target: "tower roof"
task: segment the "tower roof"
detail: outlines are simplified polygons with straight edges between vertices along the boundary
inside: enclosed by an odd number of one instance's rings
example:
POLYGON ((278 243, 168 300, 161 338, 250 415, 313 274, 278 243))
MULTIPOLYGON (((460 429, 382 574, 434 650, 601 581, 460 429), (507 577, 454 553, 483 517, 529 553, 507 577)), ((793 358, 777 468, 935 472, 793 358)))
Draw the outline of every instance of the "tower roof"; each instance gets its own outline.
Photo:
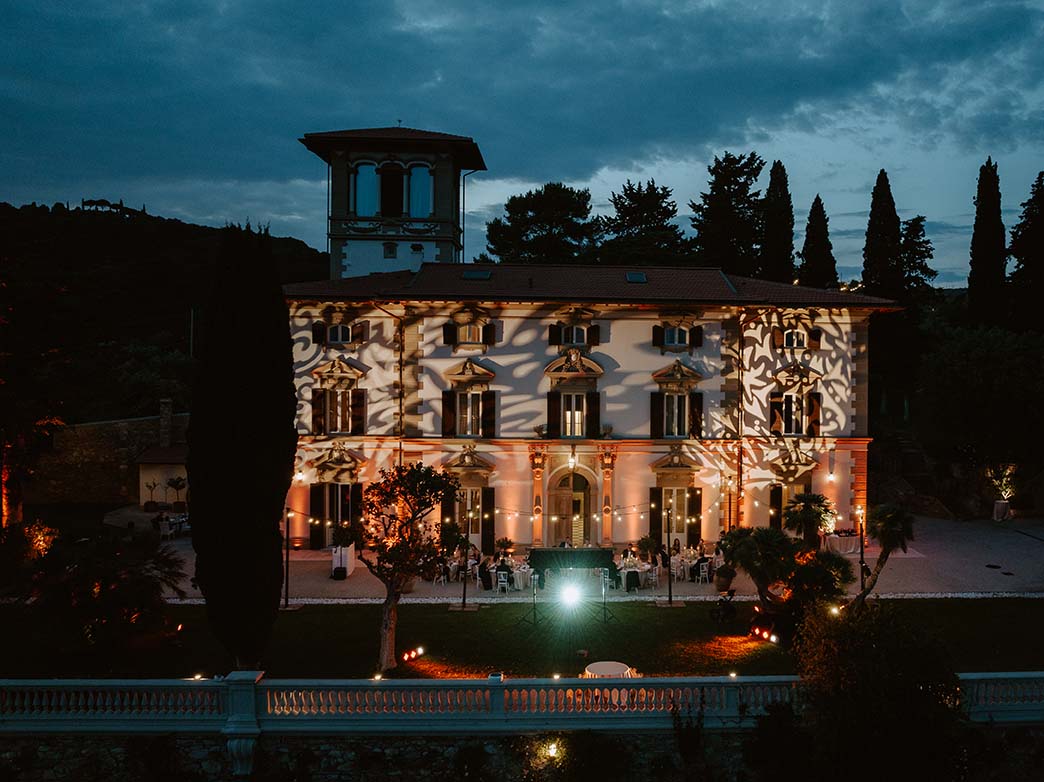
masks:
POLYGON ((383 127, 307 133, 299 141, 329 164, 333 151, 355 148, 365 149, 370 148, 391 151, 442 151, 451 153, 463 169, 486 170, 486 166, 478 146, 471 137, 407 127, 383 127))

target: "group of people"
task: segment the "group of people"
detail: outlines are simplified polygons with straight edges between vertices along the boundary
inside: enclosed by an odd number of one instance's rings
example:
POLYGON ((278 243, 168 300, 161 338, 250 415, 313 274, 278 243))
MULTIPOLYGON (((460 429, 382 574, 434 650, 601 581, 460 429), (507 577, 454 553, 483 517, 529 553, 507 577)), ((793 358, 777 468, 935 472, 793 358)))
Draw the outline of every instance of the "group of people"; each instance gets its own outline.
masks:
POLYGON ((497 556, 483 555, 475 544, 471 544, 467 550, 458 549, 450 561, 446 562, 443 557, 439 564, 445 568, 443 572, 448 580, 455 580, 462 569, 465 573, 465 577, 469 577, 477 571, 478 582, 484 590, 492 590, 497 572, 503 572, 511 576, 514 570, 511 560, 503 554, 497 556))

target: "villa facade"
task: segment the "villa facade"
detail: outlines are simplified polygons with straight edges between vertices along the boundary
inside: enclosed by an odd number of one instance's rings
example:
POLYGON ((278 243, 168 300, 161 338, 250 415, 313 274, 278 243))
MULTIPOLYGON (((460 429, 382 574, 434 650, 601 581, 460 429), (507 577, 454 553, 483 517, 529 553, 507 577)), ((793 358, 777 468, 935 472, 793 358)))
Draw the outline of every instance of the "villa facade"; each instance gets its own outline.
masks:
MULTIPOLYGON (((388 236, 420 229, 395 171, 394 216, 381 219, 379 182, 365 222, 384 226, 368 233, 347 206, 359 197, 352 159, 381 171, 380 132, 351 131, 340 155, 324 148, 331 162, 331 190, 354 194, 348 200, 331 196, 331 244, 339 249, 328 280, 286 286, 293 336, 299 446, 288 506, 295 509, 291 537, 315 547, 326 545, 331 526, 359 513, 363 486, 393 464, 418 461, 457 473, 463 490, 439 512, 460 522, 484 552, 503 536, 523 545, 619 545, 649 534, 693 543, 738 526, 778 526, 788 498, 810 489, 834 501, 838 527, 852 527, 866 502, 868 384, 867 339, 869 315, 892 304, 882 299, 737 277, 712 268, 494 265, 459 264, 452 246, 435 262, 384 260, 386 271, 348 277, 355 256, 371 270, 376 246, 398 255, 388 236), (351 151, 365 142, 366 155, 351 151)), ((461 174, 451 145, 432 161, 451 178, 461 174)), ((443 220, 430 223, 431 235, 460 239, 455 225, 447 232, 443 220)), ((474 159, 471 139, 450 137, 474 159)), ((409 157, 399 146, 393 154, 407 171, 409 157)))

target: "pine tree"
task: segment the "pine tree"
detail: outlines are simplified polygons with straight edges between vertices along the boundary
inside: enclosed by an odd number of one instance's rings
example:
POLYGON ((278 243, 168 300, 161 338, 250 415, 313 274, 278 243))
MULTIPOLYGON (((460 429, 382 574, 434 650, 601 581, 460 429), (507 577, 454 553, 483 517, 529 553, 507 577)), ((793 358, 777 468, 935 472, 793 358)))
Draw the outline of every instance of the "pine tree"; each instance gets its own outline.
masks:
POLYGON ((803 246, 799 256, 801 264, 797 275, 801 285, 825 288, 836 288, 839 283, 835 259, 832 252, 832 246, 829 236, 828 219, 821 197, 817 194, 811 206, 808 217, 803 246))
POLYGON ((282 522, 286 495, 290 485, 297 438, 295 423, 296 406, 288 309, 279 282, 267 230, 258 233, 229 226, 216 268, 214 291, 205 313, 191 413, 188 468, 192 507, 192 541, 196 554, 196 579, 205 598, 208 618, 214 633, 232 655, 237 668, 257 669, 278 612, 282 578, 282 522), (230 336, 250 334, 249 392, 232 394, 214 381, 228 371, 230 336))
POLYGON ((714 163, 707 168, 711 176, 708 192, 701 193, 700 203, 690 202, 689 206, 693 211, 692 226, 696 233, 694 247, 698 266, 718 266, 727 273, 755 277, 759 271, 758 240, 760 233, 760 191, 752 189, 764 166, 764 161, 753 151, 748 154, 734 155, 726 151, 722 158, 715 157, 714 163))
POLYGON ((863 265, 862 280, 866 294, 898 299, 903 290, 903 274, 900 255, 900 223, 891 191, 887 173, 881 168, 872 192, 870 211, 863 254, 863 265))
POLYGON ((1005 308, 1004 296, 1006 265, 1005 231, 1001 216, 1001 198, 997 165, 989 156, 980 170, 975 200, 976 212, 970 251, 970 269, 968 279, 968 299, 969 315, 973 321, 988 324, 998 324, 1005 319, 1005 308))
POLYGON ((775 160, 771 166, 769 183, 762 203, 762 230, 760 267, 760 277, 764 279, 790 283, 795 277, 793 244, 794 234, 794 216, 792 200, 789 190, 787 172, 781 161, 775 160))
POLYGON ((1011 278, 1015 295, 1015 325, 1022 328, 1042 329, 1036 311, 1044 295, 1044 170, 1037 175, 1031 188, 1030 197, 1020 205, 1024 208, 1019 221, 1011 230, 1010 253, 1015 262, 1011 278))
POLYGON ((919 215, 902 222, 900 244, 900 255, 903 274, 903 294, 899 299, 904 305, 913 306, 923 304, 933 291, 931 282, 938 273, 927 264, 933 259, 934 249, 932 243, 925 235, 925 216, 919 215))
POLYGON ((608 238, 604 239, 599 250, 599 259, 604 263, 614 265, 629 265, 652 264, 675 265, 686 263, 691 244, 673 221, 677 214, 677 203, 671 199, 672 189, 658 186, 651 178, 646 184, 626 182, 620 193, 613 192, 609 197, 615 213, 600 219, 600 230, 608 238))
POLYGON ((575 189, 560 183, 552 182, 532 191, 509 198, 505 205, 505 217, 495 219, 487 223, 487 251, 505 263, 554 264, 575 262, 587 258, 596 244, 597 223, 590 220, 590 191, 575 189))

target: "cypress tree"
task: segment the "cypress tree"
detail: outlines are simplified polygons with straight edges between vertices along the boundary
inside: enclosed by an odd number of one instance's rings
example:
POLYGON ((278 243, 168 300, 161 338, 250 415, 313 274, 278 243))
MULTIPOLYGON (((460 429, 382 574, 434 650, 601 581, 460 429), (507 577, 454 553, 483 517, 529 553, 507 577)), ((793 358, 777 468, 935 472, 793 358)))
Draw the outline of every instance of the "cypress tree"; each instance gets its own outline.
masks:
POLYGON ((863 255, 862 279, 866 294, 898 299, 903 292, 903 274, 900 256, 900 224, 886 171, 881 168, 872 192, 871 204, 863 255))
POLYGON ((801 262, 798 275, 801 284, 816 287, 837 287, 839 282, 835 259, 832 252, 832 244, 829 238, 828 218, 821 197, 817 194, 811 206, 808 217, 803 246, 799 256, 801 262))
POLYGON ((977 323, 998 324, 1004 319, 1004 293, 1006 265, 1005 231, 1001 216, 1001 197, 997 164, 989 157, 980 169, 975 200, 976 212, 970 251, 970 269, 968 279, 968 305, 970 318, 977 323))
POLYGON ((1015 264, 1011 277, 1016 298, 1015 317, 1016 325, 1023 328, 1033 328, 1040 330, 1039 320, 1036 311, 1044 295, 1044 170, 1037 175, 1031 189, 1030 197, 1021 204, 1023 210, 1019 221, 1011 230, 1010 252, 1015 264))
POLYGON ((708 170, 711 175, 708 192, 701 193, 700 203, 690 202, 689 206, 693 211, 692 226, 695 231, 694 248, 698 265, 719 267, 728 273, 755 277, 759 267, 758 240, 760 233, 760 192, 752 189, 765 163, 755 152, 736 156, 726 151, 722 158, 716 158, 708 170))
POLYGON ((215 271, 215 289, 204 313, 193 394, 189 440, 188 472, 191 497, 193 546, 196 553, 196 580, 203 593, 212 630, 234 658, 237 669, 257 669, 278 612, 282 578, 282 522, 286 495, 290 485, 297 437, 294 420, 296 406, 288 309, 279 283, 267 230, 254 234, 249 228, 227 227, 215 271), (236 354, 246 334, 251 348, 246 356, 236 354))
POLYGON ((788 283, 793 281, 795 275, 793 242, 794 234, 794 215, 792 201, 789 190, 787 172, 781 161, 775 160, 770 170, 770 179, 762 204, 762 236, 760 266, 760 276, 764 279, 788 283))

